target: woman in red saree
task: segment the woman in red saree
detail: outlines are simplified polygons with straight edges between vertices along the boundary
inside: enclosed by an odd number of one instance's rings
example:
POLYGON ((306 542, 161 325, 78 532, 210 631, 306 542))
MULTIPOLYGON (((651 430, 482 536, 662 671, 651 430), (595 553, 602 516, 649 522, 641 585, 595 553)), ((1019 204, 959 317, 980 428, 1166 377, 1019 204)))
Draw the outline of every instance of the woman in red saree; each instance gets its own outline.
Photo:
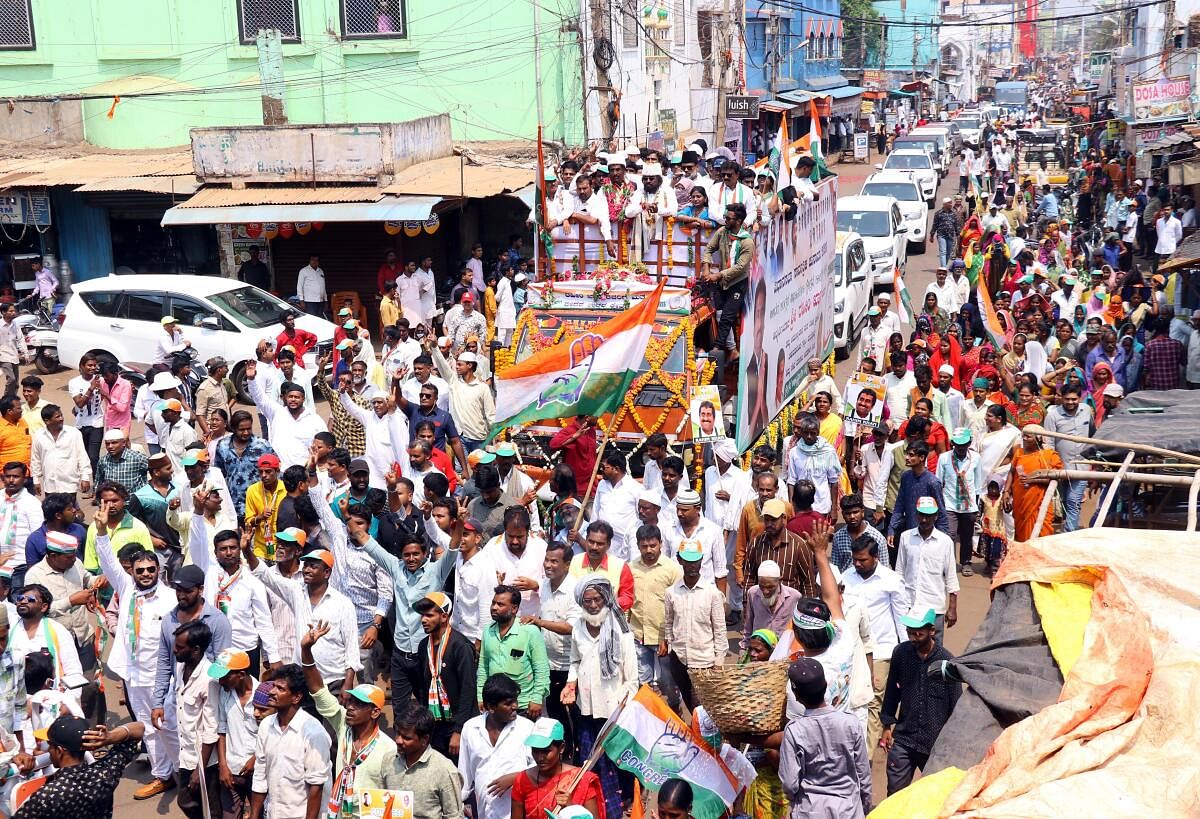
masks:
POLYGON ((560 808, 570 805, 584 806, 596 819, 605 819, 605 801, 601 793, 598 775, 587 772, 572 790, 571 784, 579 773, 579 768, 563 763, 564 731, 560 722, 549 718, 538 719, 533 732, 524 741, 530 748, 535 763, 534 767, 518 773, 512 787, 511 819, 542 819, 549 814, 557 814, 560 808))
POLYGON ((1107 362, 1097 361, 1091 372, 1091 387, 1088 399, 1088 403, 1093 407, 1095 427, 1099 427, 1105 417, 1106 411, 1103 399, 1103 391, 1105 387, 1114 382, 1115 378, 1112 368, 1107 362))
POLYGON ((1028 431, 1022 431, 1019 447, 1015 449, 1005 489, 1005 496, 1013 515, 1016 541, 1023 542, 1035 537, 1053 535, 1054 513, 1050 509, 1037 532, 1033 531, 1039 510, 1048 487, 1046 481, 1034 482, 1031 476, 1035 471, 1049 469, 1064 469, 1063 461, 1055 450, 1043 448, 1041 438, 1028 431))
POLYGON ((947 333, 941 336, 935 349, 930 359, 929 365, 935 374, 939 372, 941 366, 948 365, 953 369, 952 384, 955 389, 962 389, 961 371, 962 359, 961 346, 958 339, 955 335, 947 333))

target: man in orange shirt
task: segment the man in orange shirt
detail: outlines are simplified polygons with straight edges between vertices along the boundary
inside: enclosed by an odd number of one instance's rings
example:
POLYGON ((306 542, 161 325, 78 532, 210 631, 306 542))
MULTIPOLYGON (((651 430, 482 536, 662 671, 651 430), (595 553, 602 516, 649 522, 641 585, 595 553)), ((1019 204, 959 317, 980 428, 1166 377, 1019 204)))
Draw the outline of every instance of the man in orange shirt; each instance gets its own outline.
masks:
POLYGON ((19 397, 12 395, 0 399, 0 463, 21 462, 29 469, 31 458, 31 438, 29 426, 22 416, 21 401, 19 397))

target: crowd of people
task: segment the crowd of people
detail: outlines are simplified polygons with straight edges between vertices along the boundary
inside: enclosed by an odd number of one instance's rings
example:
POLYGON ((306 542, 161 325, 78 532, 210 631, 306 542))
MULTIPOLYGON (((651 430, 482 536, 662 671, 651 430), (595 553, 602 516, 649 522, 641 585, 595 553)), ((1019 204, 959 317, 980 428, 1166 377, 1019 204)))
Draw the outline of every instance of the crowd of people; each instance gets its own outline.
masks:
MULTIPOLYGON (((615 447, 600 451, 597 418, 564 419, 547 476, 524 468, 514 443, 493 439, 492 343, 509 344, 531 274, 518 236, 489 272, 476 245, 443 315, 436 309, 431 259, 380 267, 380 348, 348 304, 338 309, 334 353, 308 372, 304 355, 318 344, 288 313, 243 368, 253 408, 238 408, 228 361, 213 359, 198 386, 171 354, 189 346, 174 317, 164 316, 158 370, 136 391, 115 366, 85 355, 64 408, 41 397, 43 382, 12 367, 0 414, 4 499, 0 580, 0 746, 5 798, 46 778, 15 813, 20 818, 111 815, 113 792, 126 767, 144 752, 152 778, 133 795, 145 800, 173 791, 185 816, 220 812, 227 819, 345 819, 388 791, 412 791, 414 817, 621 817, 634 798, 633 776, 596 751, 607 717, 644 684, 693 722, 705 715, 693 673, 729 664, 788 661, 786 723, 773 735, 739 737, 758 774, 732 809, 753 817, 862 816, 883 796, 872 791, 870 760, 885 754, 888 794, 905 787, 922 768, 961 691, 945 669, 944 631, 958 622, 959 577, 998 571, 1010 542, 1079 527, 1087 481, 1064 481, 1047 514, 1041 470, 1083 465, 1078 442, 1042 439, 1037 428, 1089 437, 1130 391, 1200 386, 1200 313, 1190 313, 1175 274, 1142 273, 1134 251, 1155 267, 1179 236, 1167 186, 1133 179, 1083 146, 1080 167, 1091 187, 1066 203, 1047 184, 1014 176, 1009 118, 984 128, 984 145, 964 148, 959 190, 932 218, 941 264, 911 317, 885 293, 871 309, 857 355, 858 370, 882 377, 882 421, 868 424, 869 408, 850 408, 821 360, 810 360, 782 451, 763 444, 742 455, 729 437, 716 439, 694 471, 666 434, 646 435, 633 462, 615 447), (1079 228, 1110 216, 1098 203, 1105 179, 1138 220, 1117 250, 1081 247, 1079 228), (109 707, 127 709, 129 721, 109 729, 109 707)), ((680 152, 574 153, 546 176, 546 230, 571 222, 627 230, 668 213, 716 228, 703 265, 721 319, 717 342, 731 351, 754 229, 816 194, 807 177, 776 194, 771 177, 697 143, 680 152)), ((671 780, 657 790, 660 817, 686 816, 694 797, 687 781, 671 780)), ((314 256, 299 299, 314 313, 329 309, 314 256)), ((799 156, 802 176, 817 163, 799 156)))

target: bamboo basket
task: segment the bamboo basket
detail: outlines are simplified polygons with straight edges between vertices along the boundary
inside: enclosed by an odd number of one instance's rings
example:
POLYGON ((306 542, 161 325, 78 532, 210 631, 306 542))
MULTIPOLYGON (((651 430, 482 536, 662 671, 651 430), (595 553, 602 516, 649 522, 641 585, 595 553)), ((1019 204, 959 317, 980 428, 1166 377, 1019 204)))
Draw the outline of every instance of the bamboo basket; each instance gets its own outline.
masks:
POLYGON ((785 723, 788 661, 718 666, 714 668, 690 671, 689 675, 703 706, 723 734, 769 734, 781 731, 785 723))

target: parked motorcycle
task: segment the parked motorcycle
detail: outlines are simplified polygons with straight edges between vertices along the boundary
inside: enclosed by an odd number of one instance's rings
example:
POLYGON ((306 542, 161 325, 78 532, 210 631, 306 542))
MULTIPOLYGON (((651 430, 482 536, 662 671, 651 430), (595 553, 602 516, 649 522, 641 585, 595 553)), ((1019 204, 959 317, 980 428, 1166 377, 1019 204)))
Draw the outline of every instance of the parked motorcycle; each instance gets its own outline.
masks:
POLYGON ((60 320, 46 311, 35 295, 30 295, 17 303, 19 314, 14 322, 20 328, 36 369, 41 374, 46 375, 58 372, 62 367, 59 360, 57 344, 60 320))

